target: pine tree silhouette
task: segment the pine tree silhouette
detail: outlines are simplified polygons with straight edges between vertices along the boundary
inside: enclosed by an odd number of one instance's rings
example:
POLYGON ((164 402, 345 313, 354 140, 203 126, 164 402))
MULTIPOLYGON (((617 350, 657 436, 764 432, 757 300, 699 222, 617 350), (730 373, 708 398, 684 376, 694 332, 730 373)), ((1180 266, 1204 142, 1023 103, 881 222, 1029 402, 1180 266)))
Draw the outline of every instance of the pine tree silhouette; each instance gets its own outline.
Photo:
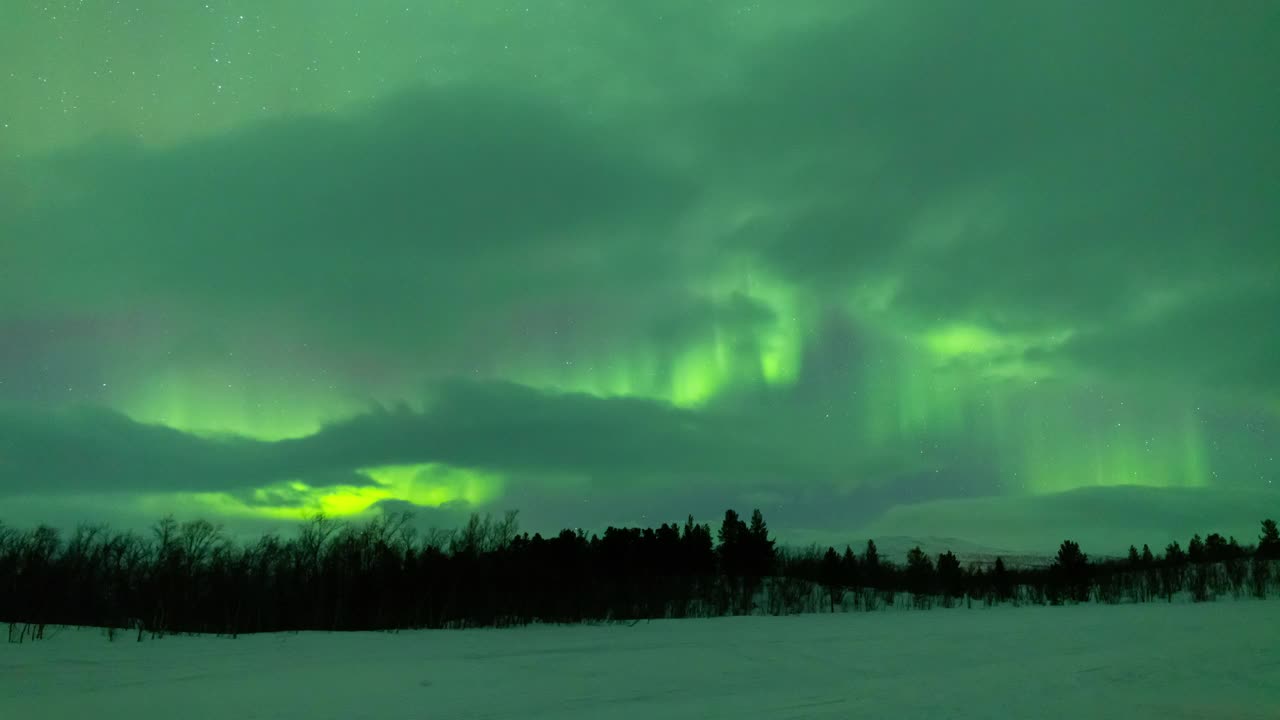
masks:
POLYGON ((750 574, 757 577, 767 575, 772 572, 775 558, 775 540, 770 538, 767 525, 759 508, 753 510, 750 525, 747 532, 750 562, 750 574))
POLYGON ((843 594, 841 560, 834 547, 829 547, 824 556, 822 562, 821 577, 822 583, 827 589, 830 602, 830 611, 834 613, 837 602, 843 594))
POLYGON ((1004 562, 1002 557, 997 556, 994 565, 992 573, 992 585, 998 600, 1003 601, 1010 599, 1012 596, 1012 580, 1004 562))
POLYGON ((933 564, 928 555, 924 553, 920 547, 916 546, 907 553, 906 560, 906 576, 908 590, 913 594, 913 604, 918 608, 927 608, 930 604, 930 597, 933 593, 935 580, 935 572, 933 564))
POLYGON ((1229 543, 1220 533, 1211 533, 1205 538, 1204 547, 1204 551, 1206 559, 1211 562, 1222 562, 1230 559, 1232 555, 1229 543))
POLYGON ((1193 563, 1203 562, 1206 559, 1205 554, 1205 544, 1199 534, 1195 534, 1190 540, 1187 551, 1188 560, 1193 563))
POLYGON ((1266 558, 1280 558, 1280 529, 1278 529, 1276 521, 1272 519, 1267 519, 1262 521, 1262 533, 1259 538, 1259 542, 1256 552, 1258 556, 1266 558))
POLYGON ((878 588, 882 580, 882 570, 878 551, 874 540, 869 539, 862 555, 860 567, 866 587, 878 588))
POLYGON ((943 596, 944 606, 950 607, 952 599, 964 595, 963 574, 959 559, 949 550, 938 556, 936 566, 937 582, 939 589, 943 596))
POLYGON ((1060 547, 1052 568, 1058 579, 1059 584, 1064 597, 1077 602, 1083 602, 1089 600, 1089 566, 1087 557, 1075 541, 1065 540, 1060 547))
POLYGON ((717 548, 725 574, 731 577, 741 576, 745 570, 746 559, 747 529, 745 524, 734 510, 728 509, 725 513, 721 526, 717 534, 719 544, 717 548))
POLYGON ((859 572, 858 561, 850 546, 846 545, 841 561, 842 582, 849 587, 857 587, 859 583, 859 572))
POLYGON ((1182 589, 1184 578, 1184 569, 1187 562, 1187 555, 1176 540, 1166 547, 1160 570, 1160 575, 1163 588, 1163 594, 1168 602, 1172 602, 1173 596, 1182 589))

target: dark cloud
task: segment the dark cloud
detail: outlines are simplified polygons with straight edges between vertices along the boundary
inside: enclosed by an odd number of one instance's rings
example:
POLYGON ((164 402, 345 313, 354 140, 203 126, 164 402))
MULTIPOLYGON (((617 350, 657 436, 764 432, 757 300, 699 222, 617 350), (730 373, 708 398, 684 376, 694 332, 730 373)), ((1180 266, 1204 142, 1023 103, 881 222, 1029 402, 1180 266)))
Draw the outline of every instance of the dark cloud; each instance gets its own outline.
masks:
POLYGON ((346 340, 420 350, 422 344, 470 346, 466 334, 478 324, 494 330, 541 305, 553 307, 588 303, 604 289, 632 289, 653 301, 668 287, 659 272, 671 247, 656 241, 678 212, 695 198, 693 186, 624 144, 620 135, 586 126, 564 109, 506 91, 457 90, 408 92, 350 116, 289 118, 160 150, 120 141, 102 141, 39 162, 57 190, 16 223, 17 255, 5 298, 46 298, 44 312, 68 305, 81 312, 88 302, 128 308, 162 302, 199 314, 202 326, 242 326, 267 320, 346 340))
POLYGON ((235 437, 198 437, 167 428, 140 424, 108 411, 8 412, 0 417, 0 494, 225 493, 257 508, 295 507, 302 497, 278 484, 299 479, 313 487, 373 487, 373 479, 358 472, 363 468, 434 463, 499 472, 511 488, 503 504, 517 503, 536 517, 561 517, 556 499, 595 497, 593 512, 619 519, 641 513, 660 516, 708 508, 739 499, 775 494, 788 509, 819 506, 824 493, 839 492, 845 520, 861 522, 892 505, 892 498, 931 499, 994 491, 993 475, 959 469, 965 454, 955 449, 941 453, 954 458, 948 470, 920 471, 914 476, 890 475, 903 465, 900 447, 881 456, 851 447, 832 453, 841 431, 819 419, 798 417, 794 404, 784 398, 766 413, 687 411, 649 400, 549 394, 514 385, 466 383, 441 386, 426 413, 403 408, 378 411, 335 423, 303 439, 267 442, 235 437))
POLYGON ((267 442, 238 437, 199 437, 161 426, 140 424, 111 411, 90 409, 56 412, 4 412, 0 455, 7 492, 36 489, 41 492, 104 491, 229 491, 299 478, 320 485, 354 481, 359 468, 434 463, 517 472, 584 475, 602 483, 644 480, 646 488, 671 477, 696 477, 704 481, 719 482, 805 475, 806 462, 764 433, 768 429, 755 420, 681 410, 659 402, 628 398, 603 399, 578 394, 553 395, 516 385, 467 383, 442 386, 427 413, 403 408, 381 410, 335 423, 304 439, 267 442))
POLYGON ((1259 394, 1280 400, 1276 371, 1280 362, 1280 288, 1254 286, 1216 293, 1206 298, 1194 297, 1154 317, 1104 326, 1074 338, 1061 350, 1064 358, 1109 376, 1133 380, 1160 379, 1166 386, 1182 384, 1246 397, 1259 394))
POLYGON ((14 409, 0 410, 0 494, 60 494, 82 492, 142 492, 205 491, 253 487, 272 478, 262 472, 265 445, 242 438, 197 438, 167 427, 138 424, 113 411, 86 408, 70 411, 22 411, 14 409))

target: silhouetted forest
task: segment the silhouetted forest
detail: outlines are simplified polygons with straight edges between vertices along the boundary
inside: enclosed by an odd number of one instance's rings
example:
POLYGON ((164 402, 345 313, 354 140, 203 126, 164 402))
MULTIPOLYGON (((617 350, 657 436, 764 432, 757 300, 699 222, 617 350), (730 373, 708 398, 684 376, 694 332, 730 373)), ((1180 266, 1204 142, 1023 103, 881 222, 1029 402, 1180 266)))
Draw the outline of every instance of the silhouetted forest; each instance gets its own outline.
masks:
POLYGON ((417 533, 408 514, 380 516, 358 525, 316 515, 289 540, 271 533, 252 543, 234 543, 212 522, 162 519, 147 536, 83 525, 67 536, 48 526, 23 532, 0 524, 0 618, 9 622, 10 642, 41 638, 47 624, 129 628, 138 639, 187 632, 228 634, 300 630, 373 630, 509 626, 534 622, 569 623, 731 615, 877 610, 898 603, 914 608, 966 605, 1171 601, 1184 591, 1196 602, 1222 597, 1267 596, 1280 586, 1280 539, 1275 521, 1265 520, 1256 546, 1214 534, 1192 537, 1185 550, 1176 541, 1158 553, 1130 546, 1126 559, 1091 560, 1075 541, 1063 542, 1053 563, 1046 568, 1009 568, 1001 557, 988 564, 963 564, 949 551, 932 558, 916 547, 898 564, 880 556, 873 541, 861 549, 779 548, 758 509, 747 522, 729 509, 717 529, 693 520, 651 528, 609 528, 600 536, 567 529, 550 538, 518 532, 515 512, 500 519, 474 514, 462 529, 417 533))

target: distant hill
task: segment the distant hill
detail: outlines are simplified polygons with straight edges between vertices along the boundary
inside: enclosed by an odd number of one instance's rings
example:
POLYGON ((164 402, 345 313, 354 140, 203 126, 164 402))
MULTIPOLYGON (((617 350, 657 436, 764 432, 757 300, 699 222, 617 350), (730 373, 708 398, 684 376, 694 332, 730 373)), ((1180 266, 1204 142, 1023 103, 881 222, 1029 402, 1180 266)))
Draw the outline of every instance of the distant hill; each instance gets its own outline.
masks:
MULTIPOLYGON (((918 545, 931 558, 948 551, 952 552, 966 565, 973 563, 984 565, 993 564, 997 557, 1001 557, 1008 568, 1043 567, 1052 563, 1053 555, 992 547, 957 538, 928 536, 924 537, 890 536, 874 538, 880 556, 900 564, 904 562, 907 552, 918 545)), ((848 543, 860 555, 866 544, 866 538, 848 543)))

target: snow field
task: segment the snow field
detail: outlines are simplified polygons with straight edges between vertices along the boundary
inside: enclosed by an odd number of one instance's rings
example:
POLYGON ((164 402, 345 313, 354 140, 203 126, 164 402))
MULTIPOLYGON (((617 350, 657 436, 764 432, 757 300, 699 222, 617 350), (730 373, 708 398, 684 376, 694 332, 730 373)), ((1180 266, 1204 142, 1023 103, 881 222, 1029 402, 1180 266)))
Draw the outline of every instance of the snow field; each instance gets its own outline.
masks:
POLYGON ((102 629, 51 628, 44 642, 0 645, 0 716, 3 720, 314 719, 541 718, 572 719, 795 718, 1037 718, 1079 718, 1275 720, 1280 717, 1280 602, 1241 601, 1200 604, 987 608, 641 622, 637 625, 545 626, 497 630, 272 634, 231 638, 175 636, 137 644, 129 634, 109 644, 102 629))

